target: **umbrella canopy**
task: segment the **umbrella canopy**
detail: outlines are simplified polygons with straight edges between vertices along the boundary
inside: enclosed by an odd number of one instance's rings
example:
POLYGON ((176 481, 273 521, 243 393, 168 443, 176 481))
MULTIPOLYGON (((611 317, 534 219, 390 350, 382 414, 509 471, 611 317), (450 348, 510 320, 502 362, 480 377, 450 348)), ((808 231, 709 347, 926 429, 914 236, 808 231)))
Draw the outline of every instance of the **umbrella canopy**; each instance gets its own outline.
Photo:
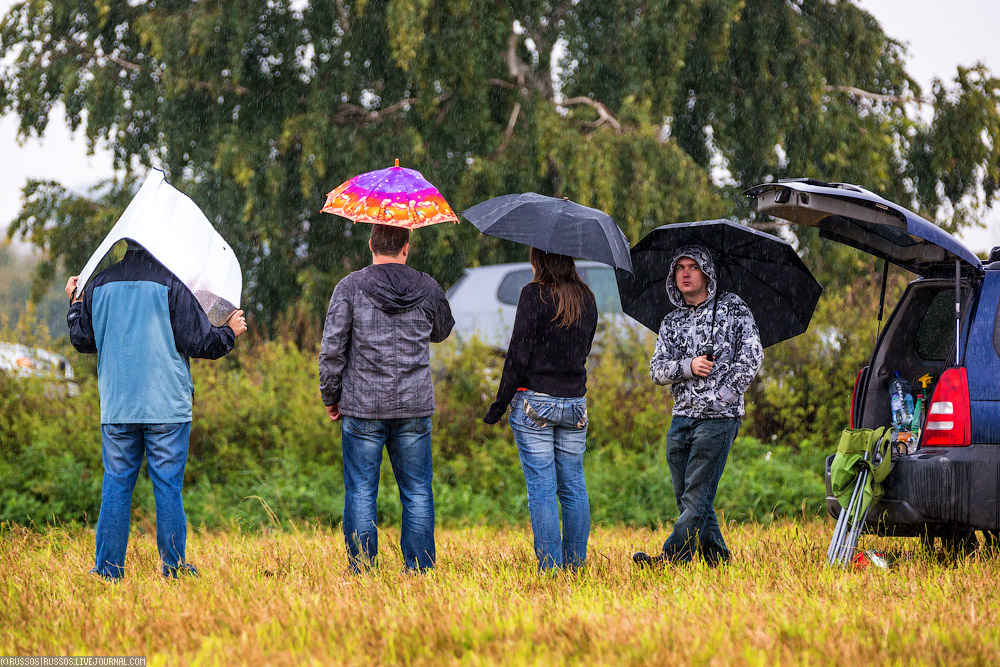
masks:
POLYGON ((630 250, 634 272, 615 271, 624 312, 656 332, 665 316, 675 309, 666 292, 666 281, 671 280, 670 267, 677 249, 687 245, 700 245, 712 255, 717 275, 717 294, 724 291, 735 293, 746 303, 754 315, 764 348, 802 333, 806 330, 823 289, 789 244, 776 237, 727 220, 714 220, 666 225, 653 230, 630 250))
POLYGON ((380 224, 413 229, 443 222, 458 222, 458 218, 440 192, 416 170, 400 167, 397 158, 394 167, 363 173, 348 180, 329 193, 325 204, 321 211, 341 216, 356 222, 380 224))
POLYGON ((529 246, 548 252, 597 261, 627 272, 632 271, 628 239, 610 216, 602 211, 578 204, 565 198, 555 198, 533 193, 524 193, 499 196, 476 205, 462 212, 463 216, 484 234, 529 246))

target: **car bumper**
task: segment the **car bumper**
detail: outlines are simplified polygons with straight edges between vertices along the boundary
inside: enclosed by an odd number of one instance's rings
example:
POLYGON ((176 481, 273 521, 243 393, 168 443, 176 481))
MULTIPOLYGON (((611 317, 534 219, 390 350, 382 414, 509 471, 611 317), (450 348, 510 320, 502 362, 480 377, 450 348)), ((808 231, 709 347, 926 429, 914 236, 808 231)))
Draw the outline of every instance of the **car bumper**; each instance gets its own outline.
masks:
MULTIPOLYGON (((884 498, 869 512, 866 522, 866 531, 889 535, 914 536, 922 534, 928 524, 956 524, 980 530, 1000 530, 1000 445, 973 445, 968 447, 921 449, 915 454, 894 459, 892 471, 884 483, 884 498)), ((839 517, 841 507, 831 492, 830 466, 834 456, 826 458, 825 473, 827 510, 833 518, 839 517)))

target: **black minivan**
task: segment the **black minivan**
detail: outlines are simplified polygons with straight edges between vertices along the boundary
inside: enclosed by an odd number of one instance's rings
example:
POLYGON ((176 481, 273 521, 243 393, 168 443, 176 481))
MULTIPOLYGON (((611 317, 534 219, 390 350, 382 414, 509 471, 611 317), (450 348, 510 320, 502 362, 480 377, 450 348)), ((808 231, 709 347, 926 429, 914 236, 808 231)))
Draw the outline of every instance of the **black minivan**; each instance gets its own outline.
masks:
MULTIPOLYGON (((756 201, 758 211, 793 223, 819 228, 821 236, 855 247, 916 274, 890 315, 874 347, 869 364, 858 372, 852 397, 851 428, 871 428, 890 425, 889 384, 896 370, 905 378, 917 378, 929 373, 935 381, 928 391, 926 417, 915 453, 894 456, 893 470, 885 482, 885 498, 869 512, 867 530, 885 535, 920 536, 932 544, 935 536, 964 546, 971 543, 976 529, 995 536, 1000 527, 1000 277, 1000 247, 994 248, 985 267, 975 254, 941 228, 906 209, 855 185, 797 179, 757 185, 744 192, 756 201)), ((830 489, 830 456, 826 462, 827 507, 833 518, 841 511, 830 489)))

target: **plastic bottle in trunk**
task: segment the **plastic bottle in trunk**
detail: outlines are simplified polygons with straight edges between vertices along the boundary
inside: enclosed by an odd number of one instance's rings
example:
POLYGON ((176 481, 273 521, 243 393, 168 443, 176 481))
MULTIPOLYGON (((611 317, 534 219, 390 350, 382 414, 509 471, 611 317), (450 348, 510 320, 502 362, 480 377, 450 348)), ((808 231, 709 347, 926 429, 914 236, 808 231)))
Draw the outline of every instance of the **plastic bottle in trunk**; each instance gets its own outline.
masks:
POLYGON ((890 383, 889 388, 891 407, 892 426, 896 429, 909 431, 913 419, 914 409, 913 399, 909 383, 901 377, 897 370, 893 379, 890 383))

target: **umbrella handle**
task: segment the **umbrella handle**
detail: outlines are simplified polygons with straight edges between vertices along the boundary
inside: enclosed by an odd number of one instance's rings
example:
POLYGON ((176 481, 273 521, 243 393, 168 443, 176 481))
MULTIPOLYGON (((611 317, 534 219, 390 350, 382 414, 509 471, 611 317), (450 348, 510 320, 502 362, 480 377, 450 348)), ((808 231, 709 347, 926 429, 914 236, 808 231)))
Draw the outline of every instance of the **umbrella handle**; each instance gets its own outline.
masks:
POLYGON ((714 345, 712 342, 708 342, 703 348, 703 354, 709 361, 714 362, 715 360, 714 349, 714 345))

